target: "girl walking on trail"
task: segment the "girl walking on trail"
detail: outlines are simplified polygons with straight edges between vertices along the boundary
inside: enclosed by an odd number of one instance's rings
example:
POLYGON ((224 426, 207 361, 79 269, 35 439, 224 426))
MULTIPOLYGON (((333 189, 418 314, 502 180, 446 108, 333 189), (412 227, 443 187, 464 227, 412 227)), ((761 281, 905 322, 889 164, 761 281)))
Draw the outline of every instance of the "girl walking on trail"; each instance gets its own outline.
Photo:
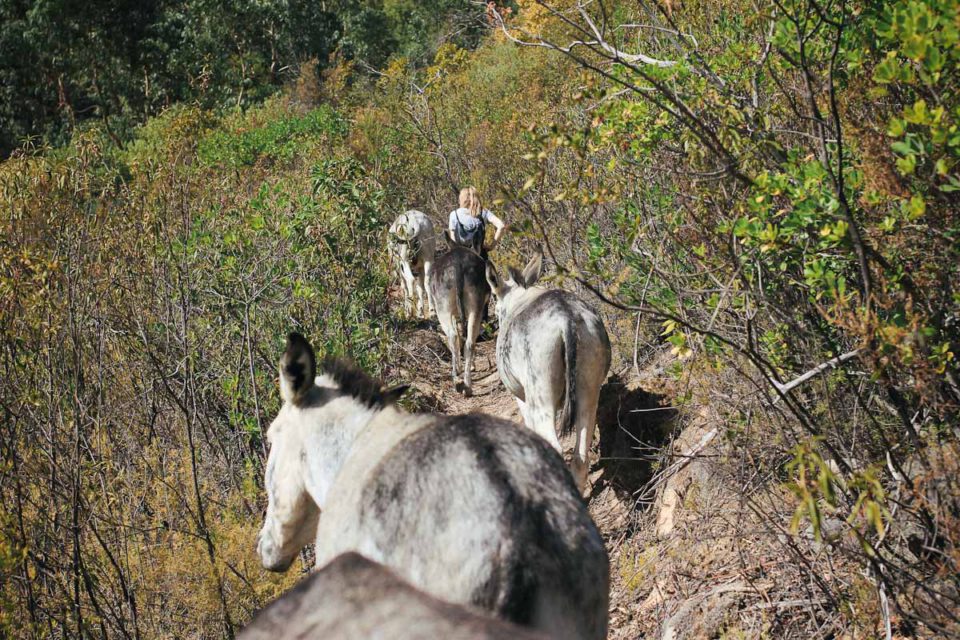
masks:
POLYGON ((507 228, 507 224, 489 210, 482 207, 477 189, 471 186, 462 189, 459 194, 459 208, 451 212, 449 216, 449 227, 450 235, 457 244, 470 247, 476 246, 483 253, 483 241, 487 222, 495 227, 495 233, 492 246, 497 244, 507 228))

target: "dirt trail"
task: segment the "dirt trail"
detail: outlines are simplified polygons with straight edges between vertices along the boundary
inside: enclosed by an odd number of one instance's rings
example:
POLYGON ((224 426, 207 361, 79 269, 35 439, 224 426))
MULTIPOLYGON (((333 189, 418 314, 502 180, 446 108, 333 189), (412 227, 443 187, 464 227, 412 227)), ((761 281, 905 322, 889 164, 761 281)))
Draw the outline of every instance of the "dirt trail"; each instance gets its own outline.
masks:
POLYGON ((467 397, 457 391, 451 379, 450 353, 435 323, 423 321, 402 331, 399 348, 402 354, 397 372, 399 377, 409 379, 418 397, 418 408, 448 414, 460 414, 474 412, 481 412, 514 421, 521 421, 516 402, 503 386, 497 373, 495 357, 496 337, 482 336, 475 348, 473 382, 473 396, 467 397))

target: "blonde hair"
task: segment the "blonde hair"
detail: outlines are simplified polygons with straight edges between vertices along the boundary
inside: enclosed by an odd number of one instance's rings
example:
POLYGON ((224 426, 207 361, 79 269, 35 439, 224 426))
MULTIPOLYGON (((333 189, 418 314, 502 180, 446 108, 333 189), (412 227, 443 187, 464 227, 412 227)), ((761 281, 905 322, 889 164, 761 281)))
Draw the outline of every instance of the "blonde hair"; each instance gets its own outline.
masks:
POLYGON ((468 209, 471 215, 475 218, 480 217, 482 209, 479 194, 476 188, 472 186, 461 189, 459 196, 459 201, 460 207, 468 209))

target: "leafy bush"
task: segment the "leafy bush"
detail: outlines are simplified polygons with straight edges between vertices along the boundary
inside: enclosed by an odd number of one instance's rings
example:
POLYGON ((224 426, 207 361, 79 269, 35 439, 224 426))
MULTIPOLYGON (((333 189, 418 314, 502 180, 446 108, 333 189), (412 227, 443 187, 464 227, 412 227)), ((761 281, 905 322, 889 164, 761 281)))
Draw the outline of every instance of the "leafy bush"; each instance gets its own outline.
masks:
POLYGON ((352 161, 331 159, 334 143, 347 131, 340 116, 327 107, 303 115, 277 102, 238 120, 257 125, 239 134, 237 117, 218 124, 215 115, 192 108, 173 109, 141 129, 142 137, 119 155, 94 136, 80 136, 63 153, 17 157, 0 165, 0 199, 4 208, 0 246, 0 311, 5 379, 0 391, 11 416, 2 441, 2 501, 11 507, 0 520, 0 624, 15 634, 180 636, 185 632, 226 636, 297 576, 268 578, 251 552, 261 513, 264 433, 278 406, 274 374, 285 334, 294 328, 308 334, 321 351, 349 354, 374 372, 382 370, 387 345, 386 270, 382 249, 383 189, 352 161), (213 140, 227 141, 224 163, 200 161, 203 153, 214 153, 213 140), (62 597, 69 575, 87 585, 74 599, 62 597), (278 161, 267 175, 259 162, 240 162, 260 157, 278 161))
MULTIPOLYGON (((754 12, 741 3, 706 3, 621 14, 581 4, 538 2, 548 17, 581 30, 576 37, 561 29, 531 42, 563 53, 592 76, 579 88, 574 116, 535 125, 524 185, 509 195, 512 203, 526 213, 561 271, 624 311, 637 312, 677 356, 689 355, 733 367, 755 391, 750 411, 781 427, 740 448, 747 467, 779 469, 799 502, 795 530, 808 517, 817 538, 825 512, 847 524, 843 534, 859 542, 846 558, 870 569, 879 593, 890 594, 907 633, 916 623, 935 635, 956 632, 958 600, 938 601, 942 576, 955 574, 958 536, 940 533, 954 521, 956 484, 941 475, 935 508, 927 499, 897 500, 912 485, 909 460, 927 466, 960 419, 957 350, 960 346, 960 317, 955 313, 960 264, 957 248, 957 2, 904 0, 893 4, 777 2, 754 12), (926 523, 914 534, 944 554, 923 562, 890 540, 887 515, 899 509, 899 517, 926 523), (595 43, 570 44, 592 34, 595 43), (636 39, 619 35, 636 28, 636 39)), ((784 548, 799 562, 816 562, 817 552, 794 540, 784 548)), ((532 40, 526 24, 521 20, 505 25, 520 39, 532 40)), ((704 405, 737 395, 733 389, 700 399, 704 405)), ((824 597, 839 603, 845 595, 821 584, 824 597)), ((830 620, 846 633, 846 621, 830 620)))
POLYGON ((209 165, 220 165, 231 168, 253 164, 261 159, 279 162, 290 162, 308 141, 313 142, 336 139, 346 132, 345 124, 339 115, 326 105, 312 110, 302 116, 293 114, 272 118, 261 124, 249 122, 249 118, 243 117, 232 127, 230 121, 201 139, 198 146, 197 155, 200 161, 209 165))

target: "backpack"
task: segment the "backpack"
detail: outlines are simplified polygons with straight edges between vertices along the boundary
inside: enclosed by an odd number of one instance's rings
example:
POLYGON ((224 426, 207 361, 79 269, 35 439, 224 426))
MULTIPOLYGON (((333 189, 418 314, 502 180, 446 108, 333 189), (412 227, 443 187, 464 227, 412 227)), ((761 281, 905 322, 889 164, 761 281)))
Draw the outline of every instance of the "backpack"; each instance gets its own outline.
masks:
POLYGON ((460 216, 458 212, 455 216, 457 229, 456 236, 458 244, 472 249, 483 257, 485 257, 484 241, 485 239, 485 228, 486 224, 483 218, 482 214, 477 218, 479 222, 478 226, 471 230, 467 230, 460 221, 460 216))

